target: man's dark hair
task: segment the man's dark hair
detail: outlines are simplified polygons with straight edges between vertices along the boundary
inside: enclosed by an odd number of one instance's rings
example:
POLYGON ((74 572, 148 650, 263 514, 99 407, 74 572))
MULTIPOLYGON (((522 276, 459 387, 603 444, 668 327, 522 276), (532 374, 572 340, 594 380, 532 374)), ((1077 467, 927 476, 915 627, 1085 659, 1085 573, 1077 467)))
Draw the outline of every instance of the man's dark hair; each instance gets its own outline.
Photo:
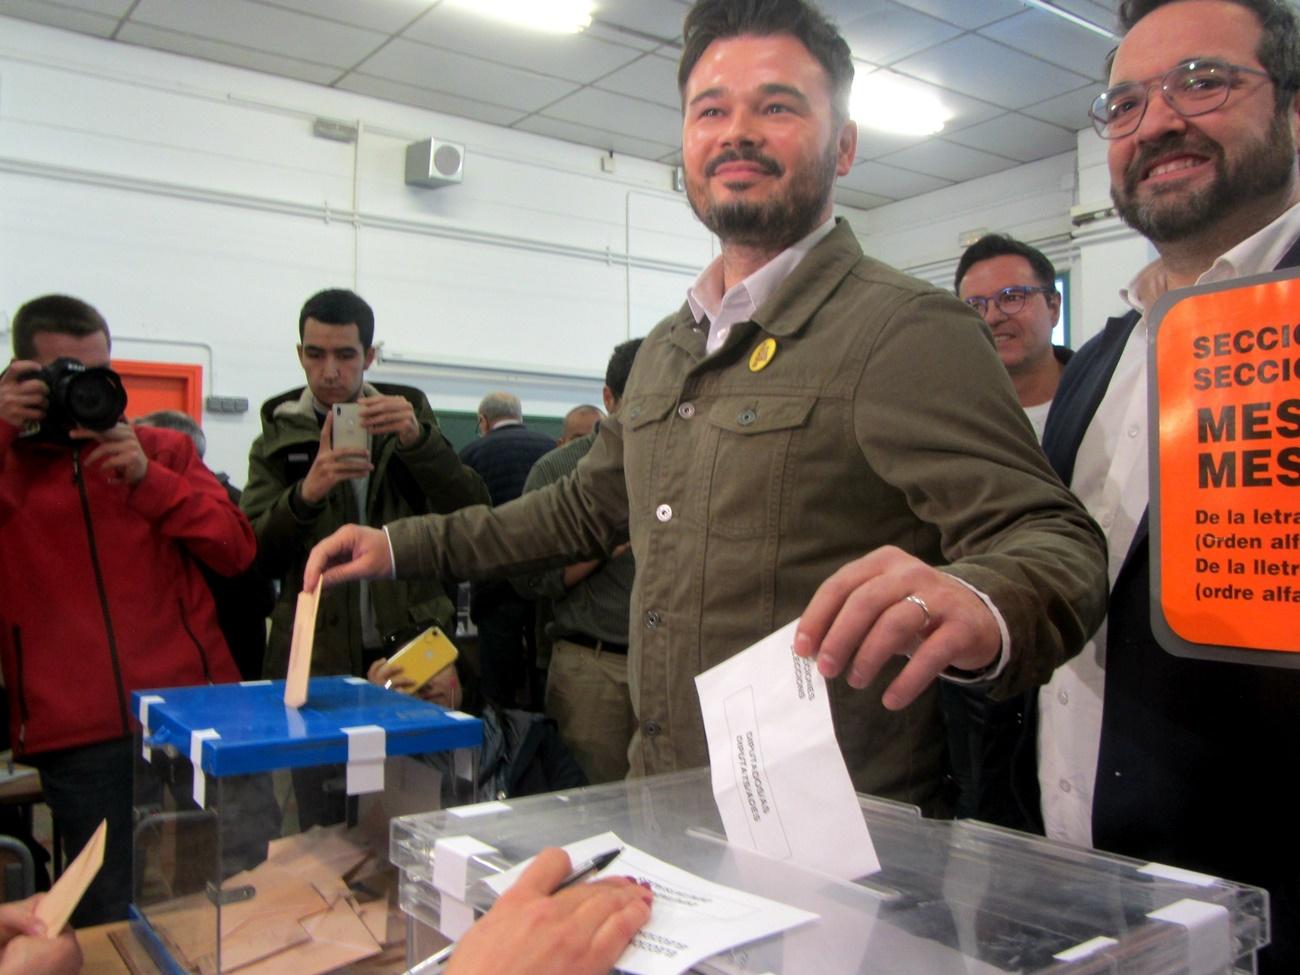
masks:
POLYGON ((994 233, 985 235, 968 247, 959 260, 954 279, 954 291, 959 291, 962 280, 971 267, 978 262, 1002 256, 1016 256, 1024 258, 1029 264, 1040 286, 1055 289, 1056 271, 1051 261, 1039 250, 1007 235, 994 233))
POLYGON ((826 71, 830 87, 834 120, 838 126, 848 119, 850 94, 854 75, 854 68, 850 49, 833 23, 814 6, 802 0, 698 0, 686 16, 683 28, 683 49, 678 72, 678 84, 685 108, 685 91, 690 74, 704 52, 715 41, 745 35, 765 36, 787 34, 799 40, 826 71))
POLYGON ((357 327, 363 350, 369 350, 373 344, 374 326, 374 314, 371 306, 355 293, 346 289, 327 289, 317 293, 307 300, 300 313, 299 322, 300 342, 304 336, 306 319, 311 318, 326 324, 344 326, 354 323, 357 327))
MULTIPOLYGON (((1300 88, 1300 30, 1297 26, 1297 12, 1284 0, 1226 0, 1252 11, 1260 22, 1262 33, 1255 55, 1275 85, 1275 101, 1278 111, 1282 111, 1300 88)), ((1184 0, 1125 0, 1120 4, 1118 16, 1121 33, 1127 33, 1141 19, 1158 8, 1184 0)), ((1111 67, 1114 56, 1113 51, 1107 61, 1107 70, 1111 67)))
POLYGON ((621 400, 637 352, 644 339, 636 338, 624 342, 615 347, 608 362, 605 378, 605 384, 616 398, 621 400))
POLYGON ((48 332, 83 337, 102 331, 111 348, 111 338, 106 321, 94 307, 79 299, 64 295, 51 294, 32 299, 17 310, 12 323, 12 338, 14 357, 20 359, 32 359, 36 358, 35 335, 48 332))

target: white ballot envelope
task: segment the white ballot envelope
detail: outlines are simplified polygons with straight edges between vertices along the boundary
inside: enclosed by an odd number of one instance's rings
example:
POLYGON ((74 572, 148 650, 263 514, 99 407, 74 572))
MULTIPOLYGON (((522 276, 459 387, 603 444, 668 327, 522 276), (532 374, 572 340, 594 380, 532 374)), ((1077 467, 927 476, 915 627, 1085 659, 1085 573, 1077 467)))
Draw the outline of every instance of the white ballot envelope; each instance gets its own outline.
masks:
MULTIPOLYGON (((704 959, 733 947, 776 934, 816 919, 818 915, 730 887, 710 882, 628 845, 611 831, 564 846, 574 864, 608 850, 622 849, 617 858, 590 878, 627 875, 651 886, 654 894, 651 918, 622 953, 614 968, 629 975, 678 975, 704 959)), ((487 885, 499 894, 508 889, 532 860, 486 880, 487 885)))
POLYGON ((796 657, 792 649, 796 620, 696 678, 709 748, 712 786, 729 843, 843 879, 854 879, 878 871, 880 864, 833 730, 826 684, 812 659, 796 657))

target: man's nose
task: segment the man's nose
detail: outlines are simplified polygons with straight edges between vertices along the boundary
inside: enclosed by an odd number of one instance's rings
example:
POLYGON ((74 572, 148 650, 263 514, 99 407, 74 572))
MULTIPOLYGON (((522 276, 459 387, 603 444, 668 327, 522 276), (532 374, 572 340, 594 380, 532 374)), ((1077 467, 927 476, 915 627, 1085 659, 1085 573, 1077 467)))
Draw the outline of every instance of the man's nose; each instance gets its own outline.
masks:
POLYGON ((743 107, 732 112, 728 119, 729 123, 722 137, 723 145, 734 146, 741 145, 752 146, 761 142, 761 135, 756 124, 757 120, 754 113, 743 107))
POLYGON ((1181 132, 1186 130, 1187 120, 1175 110, 1166 98, 1159 85, 1153 85, 1148 92, 1148 100, 1145 112, 1134 135, 1141 142, 1155 141, 1170 132, 1181 132))

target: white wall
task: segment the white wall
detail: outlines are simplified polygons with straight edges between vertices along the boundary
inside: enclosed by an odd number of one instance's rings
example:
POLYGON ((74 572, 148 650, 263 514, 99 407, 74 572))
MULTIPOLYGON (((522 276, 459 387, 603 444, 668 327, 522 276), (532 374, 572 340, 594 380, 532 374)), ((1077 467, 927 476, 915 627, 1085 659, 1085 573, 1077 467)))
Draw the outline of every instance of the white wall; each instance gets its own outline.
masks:
POLYGON ((305 297, 324 286, 352 286, 373 304, 387 362, 371 376, 423 386, 437 408, 471 410, 488 389, 507 387, 519 393, 529 413, 560 415, 576 402, 599 401, 600 377, 613 344, 646 330, 681 301, 690 279, 714 252, 714 241, 692 217, 666 166, 619 156, 615 175, 600 171, 600 151, 359 96, 0 18, 0 326, 26 298, 54 290, 82 296, 104 311, 114 333, 114 353, 125 358, 198 362, 205 366, 205 395, 247 397, 252 408, 244 415, 205 414, 210 464, 242 481, 260 402, 303 380, 294 355, 297 312, 305 297), (464 184, 435 190, 406 187, 403 178, 405 146, 432 135, 466 145, 464 184), (316 115, 348 120, 362 129, 356 146, 317 139, 310 130, 316 115))

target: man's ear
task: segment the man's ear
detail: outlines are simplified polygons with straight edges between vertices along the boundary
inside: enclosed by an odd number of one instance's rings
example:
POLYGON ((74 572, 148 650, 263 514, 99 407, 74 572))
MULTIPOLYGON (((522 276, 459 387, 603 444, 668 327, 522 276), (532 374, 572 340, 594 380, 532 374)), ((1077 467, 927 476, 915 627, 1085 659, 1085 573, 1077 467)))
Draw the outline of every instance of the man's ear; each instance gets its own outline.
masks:
POLYGON ((375 357, 376 351, 375 347, 373 346, 364 350, 364 369, 367 370, 371 368, 375 357))
POLYGON ((858 132, 856 122, 850 119, 845 122, 841 128, 837 141, 836 164, 836 173, 840 176, 847 175, 852 168, 855 158, 858 132))
POLYGON ((603 387, 602 396, 605 409, 607 414, 612 414, 617 409, 617 398, 613 393, 611 389, 607 385, 603 387))

